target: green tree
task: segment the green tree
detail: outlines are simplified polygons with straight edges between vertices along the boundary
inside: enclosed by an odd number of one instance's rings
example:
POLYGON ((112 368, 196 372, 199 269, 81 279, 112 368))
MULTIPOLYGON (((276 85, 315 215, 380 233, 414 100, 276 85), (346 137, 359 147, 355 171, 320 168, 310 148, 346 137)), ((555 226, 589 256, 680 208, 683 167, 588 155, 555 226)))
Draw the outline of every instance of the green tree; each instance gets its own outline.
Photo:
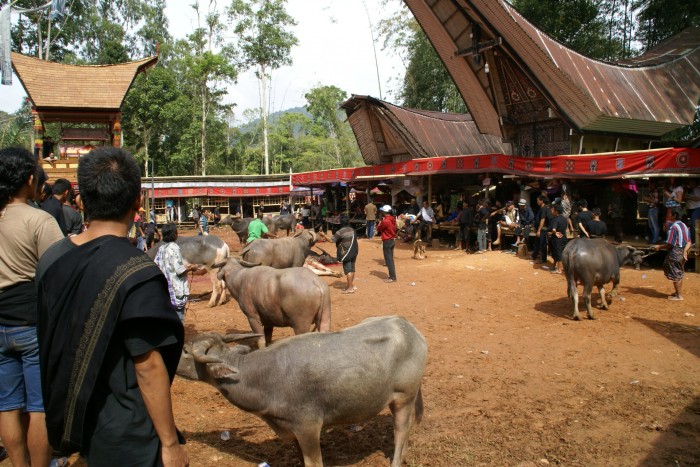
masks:
POLYGON ((636 39, 642 43, 644 50, 648 50, 663 40, 689 27, 700 27, 700 2, 684 0, 638 0, 634 2, 634 7, 640 9, 637 16, 638 24, 638 33, 636 39))
POLYGON ((609 38, 609 25, 602 16, 599 7, 599 2, 592 0, 514 0, 513 5, 531 22, 558 41, 580 53, 592 58, 601 59, 610 59, 619 56, 621 47, 616 38, 609 38))
POLYGON ((21 108, 13 114, 8 114, 4 112, 0 111, 0 147, 10 147, 8 146, 22 147, 31 150, 32 144, 31 138, 32 132, 32 121, 28 103, 24 102, 21 108))
POLYGON ((272 71, 281 67, 292 63, 290 54, 291 48, 299 43, 296 36, 286 28, 296 25, 295 21, 285 10, 286 0, 232 0, 228 11, 229 17, 234 26, 233 31, 238 37, 241 54, 241 63, 245 69, 255 69, 255 73, 260 83, 261 100, 260 112, 263 128, 263 150, 265 170, 265 174, 269 174, 269 155, 268 138, 269 124, 268 120, 269 108, 267 93, 272 71))

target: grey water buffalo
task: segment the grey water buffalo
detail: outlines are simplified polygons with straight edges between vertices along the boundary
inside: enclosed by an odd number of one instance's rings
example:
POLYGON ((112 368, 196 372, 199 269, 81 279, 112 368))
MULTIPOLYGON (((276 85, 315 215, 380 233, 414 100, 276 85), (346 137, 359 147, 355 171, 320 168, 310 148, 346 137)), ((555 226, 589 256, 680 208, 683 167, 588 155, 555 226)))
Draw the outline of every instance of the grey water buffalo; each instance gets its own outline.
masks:
POLYGON ((280 269, 292 267, 302 267, 307 256, 311 248, 315 243, 317 239, 315 232, 311 230, 303 230, 298 232, 292 237, 287 237, 272 239, 258 239, 252 242, 241 251, 241 257, 246 261, 250 263, 258 263, 262 265, 280 269))
MULTIPOLYGON (((184 262, 188 264, 194 264, 202 266, 209 274, 212 284, 212 294, 207 306, 210 307, 223 304, 226 298, 226 291, 225 286, 222 281, 217 278, 218 270, 218 265, 226 261, 229 256, 229 247, 222 239, 213 235, 206 236, 184 237, 178 237, 176 241, 180 248, 184 262)), ((152 259, 155 259, 158 251, 163 242, 158 242, 145 253, 152 259)))
POLYGON ((309 332, 311 325, 315 325, 315 330, 321 332, 329 332, 331 328, 331 309, 329 286, 308 269, 299 267, 295 268, 277 269, 266 266, 252 265, 243 261, 231 258, 219 271, 218 278, 223 280, 229 292, 238 302, 254 333, 265 335, 259 339, 258 346, 262 348, 271 343, 274 327, 291 327, 297 335, 309 332))
POLYGON ((277 234, 278 231, 284 230, 287 236, 296 229, 297 222, 296 218, 294 214, 282 214, 280 215, 276 215, 272 217, 273 229, 272 233, 277 234))
POLYGON ((627 245, 619 245, 615 246, 602 239, 577 238, 569 242, 564 249, 562 256, 563 269, 567 280, 567 292, 573 303, 573 319, 579 320, 578 298, 577 283, 580 282, 583 286, 583 295, 589 319, 595 319, 591 306, 591 291, 594 286, 598 287, 603 309, 608 310, 609 306, 606 301, 604 286, 611 281, 613 282, 612 297, 617 295, 620 279, 620 267, 626 264, 640 265, 642 261, 643 252, 627 245))
POLYGON ((182 377, 206 382, 217 388, 232 404, 263 419, 282 440, 297 442, 306 467, 323 466, 319 438, 324 426, 358 423, 373 417, 388 406, 394 418, 394 451, 391 467, 399 467, 407 460, 408 440, 413 422, 420 422, 423 412, 421 381, 427 360, 427 344, 420 332, 404 318, 394 316, 365 319, 362 323, 338 332, 305 334, 288 338, 262 350, 252 351, 246 346, 227 347, 226 343, 247 337, 232 335, 224 336, 214 333, 204 333, 185 345, 177 372, 182 377))

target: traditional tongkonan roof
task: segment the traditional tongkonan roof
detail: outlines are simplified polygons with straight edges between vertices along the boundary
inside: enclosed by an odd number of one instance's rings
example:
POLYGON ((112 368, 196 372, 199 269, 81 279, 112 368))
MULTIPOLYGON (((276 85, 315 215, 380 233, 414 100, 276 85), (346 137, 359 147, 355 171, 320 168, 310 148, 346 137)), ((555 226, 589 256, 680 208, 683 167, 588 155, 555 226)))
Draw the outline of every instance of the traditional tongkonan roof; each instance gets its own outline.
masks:
MULTIPOLYGON (((59 120, 64 121, 84 121, 99 122, 101 115, 118 113, 128 91, 138 73, 154 65, 158 59, 157 55, 133 62, 113 65, 97 65, 77 66, 45 61, 12 52, 13 67, 35 109, 42 117, 43 121, 59 120)), ((106 121, 110 119, 105 115, 106 121)))
POLYGON ((452 77, 481 132, 500 136, 505 126, 512 122, 523 123, 522 114, 563 118, 573 130, 583 132, 635 135, 657 137, 679 127, 692 123, 700 95, 700 29, 691 29, 669 39, 640 57, 615 64, 590 59, 566 47, 548 36, 525 19, 516 9, 504 0, 405 0, 432 43, 452 77))
POLYGON ((499 137, 480 134, 470 114, 457 114, 428 111, 400 107, 371 97, 354 95, 340 106, 345 110, 366 164, 371 165, 403 161, 419 158, 479 154, 510 154, 510 144, 502 143, 499 137))

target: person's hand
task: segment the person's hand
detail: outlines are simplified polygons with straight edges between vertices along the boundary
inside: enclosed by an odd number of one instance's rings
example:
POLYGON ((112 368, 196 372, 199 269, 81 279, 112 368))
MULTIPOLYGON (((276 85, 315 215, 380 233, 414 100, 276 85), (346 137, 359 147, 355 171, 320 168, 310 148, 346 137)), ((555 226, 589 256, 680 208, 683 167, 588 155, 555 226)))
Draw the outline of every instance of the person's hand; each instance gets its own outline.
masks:
POLYGON ((563 236, 564 235, 560 232, 555 232, 556 237, 558 238, 562 238, 563 236))
POLYGON ((187 454, 181 445, 177 444, 171 447, 167 447, 163 446, 161 449, 161 455, 164 467, 185 467, 189 466, 189 460, 187 454))

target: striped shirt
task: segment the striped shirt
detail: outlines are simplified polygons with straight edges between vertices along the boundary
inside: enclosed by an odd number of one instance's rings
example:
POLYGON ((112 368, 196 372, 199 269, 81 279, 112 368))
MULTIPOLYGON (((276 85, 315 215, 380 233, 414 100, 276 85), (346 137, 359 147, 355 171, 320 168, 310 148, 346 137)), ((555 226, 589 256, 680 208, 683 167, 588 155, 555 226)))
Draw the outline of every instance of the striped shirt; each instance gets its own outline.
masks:
POLYGON ((671 246, 683 248, 690 242, 690 233, 688 227, 681 221, 675 221, 669 229, 667 243, 671 245, 671 246))

